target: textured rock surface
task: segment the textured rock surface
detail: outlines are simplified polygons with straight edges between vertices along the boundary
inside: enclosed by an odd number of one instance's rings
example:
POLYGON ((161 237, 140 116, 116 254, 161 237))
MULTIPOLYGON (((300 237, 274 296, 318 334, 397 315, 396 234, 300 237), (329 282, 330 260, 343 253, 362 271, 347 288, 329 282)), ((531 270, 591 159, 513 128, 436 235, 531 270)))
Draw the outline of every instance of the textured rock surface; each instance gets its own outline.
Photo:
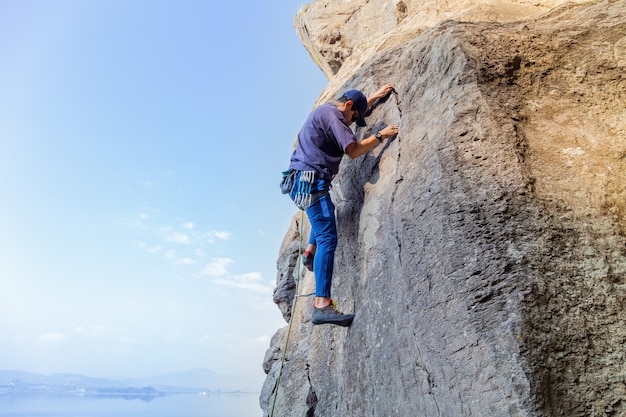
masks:
POLYGON ((329 78, 337 74, 344 64, 348 67, 347 72, 354 73, 354 66, 359 66, 373 55, 386 50, 414 37, 422 31, 446 20, 465 21, 480 21, 509 22, 533 17, 544 13, 564 2, 560 0, 549 0, 534 2, 523 0, 491 0, 487 1, 465 0, 454 1, 440 0, 401 0, 395 1, 373 0, 366 1, 350 0, 318 0, 302 8, 295 21, 297 33, 314 60, 329 78))
MULTIPOLYGON (((340 234, 332 292, 342 310, 357 313, 351 328, 310 325, 311 298, 297 297, 286 358, 275 406, 274 416, 626 416, 626 0, 563 5, 546 12, 554 3, 496 3, 466 8, 465 14, 443 13, 439 2, 354 1, 340 2, 346 9, 338 29, 342 39, 354 32, 349 52, 342 58, 319 101, 326 101, 343 89, 357 87, 366 93, 391 80, 399 92, 378 108, 357 135, 365 137, 384 122, 401 124, 399 137, 355 160, 345 160, 333 188, 340 234), (353 20, 363 26, 366 9, 381 11, 379 30, 369 35, 374 46, 366 49, 366 33, 345 30, 353 20), (446 20, 435 24, 436 17, 424 18, 424 8, 437 8, 446 20)), ((296 265, 301 233, 308 236, 307 218, 296 214, 280 251, 275 299, 285 318, 290 319, 296 276, 301 275, 300 294, 313 291, 313 276, 296 265)), ((275 334, 263 365, 268 375, 261 396, 261 406, 269 416, 288 327, 275 334)), ((316 1, 297 18, 336 26, 334 14, 319 13, 330 1, 316 1)), ((309 30, 308 43, 324 53, 325 43, 309 30)))

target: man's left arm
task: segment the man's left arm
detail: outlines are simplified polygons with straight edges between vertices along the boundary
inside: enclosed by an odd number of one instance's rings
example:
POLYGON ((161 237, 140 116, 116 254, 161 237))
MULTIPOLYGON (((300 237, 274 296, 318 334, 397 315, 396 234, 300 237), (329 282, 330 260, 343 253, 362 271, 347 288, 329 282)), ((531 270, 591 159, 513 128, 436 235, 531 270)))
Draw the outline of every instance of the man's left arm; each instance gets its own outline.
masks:
POLYGON ((387 84, 386 84, 382 87, 375 93, 368 98, 368 109, 372 107, 372 105, 377 101, 375 100, 381 99, 387 96, 392 92, 395 91, 393 84, 389 83, 387 84))

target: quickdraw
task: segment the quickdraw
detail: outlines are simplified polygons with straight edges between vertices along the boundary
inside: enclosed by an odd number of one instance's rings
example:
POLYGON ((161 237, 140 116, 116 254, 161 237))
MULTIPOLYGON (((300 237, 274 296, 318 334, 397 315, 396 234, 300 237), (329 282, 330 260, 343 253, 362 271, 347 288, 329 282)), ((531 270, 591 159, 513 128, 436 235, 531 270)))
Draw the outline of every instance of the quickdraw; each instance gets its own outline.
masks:
POLYGON ((302 210, 306 210, 312 203, 312 193, 313 187, 315 180, 315 171, 301 171, 298 178, 297 185, 297 190, 293 199, 296 206, 302 210))

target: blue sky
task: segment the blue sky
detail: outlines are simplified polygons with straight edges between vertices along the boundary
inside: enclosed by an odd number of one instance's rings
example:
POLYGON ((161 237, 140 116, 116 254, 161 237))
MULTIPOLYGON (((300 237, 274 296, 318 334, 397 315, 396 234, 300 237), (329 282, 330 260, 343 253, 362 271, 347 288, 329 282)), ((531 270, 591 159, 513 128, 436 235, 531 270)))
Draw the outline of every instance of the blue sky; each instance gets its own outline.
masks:
POLYGON ((287 166, 293 138, 327 82, 294 33, 293 18, 305 2, 233 2, 134 0, 0 0, 0 283, 0 369, 18 369, 41 373, 72 372, 96 376, 146 376, 195 368, 244 374, 262 383, 261 363, 272 333, 285 324, 272 298, 279 246, 296 208, 279 191, 280 172, 287 166))

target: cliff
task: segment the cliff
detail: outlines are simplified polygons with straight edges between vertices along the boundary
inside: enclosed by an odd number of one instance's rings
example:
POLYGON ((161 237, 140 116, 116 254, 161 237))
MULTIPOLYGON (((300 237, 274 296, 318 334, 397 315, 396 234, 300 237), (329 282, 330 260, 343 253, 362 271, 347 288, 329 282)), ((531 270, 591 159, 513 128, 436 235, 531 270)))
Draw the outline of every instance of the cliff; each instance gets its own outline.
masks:
MULTIPOLYGON (((299 248, 309 236, 307 217, 296 213, 280 250, 275 301, 288 322, 294 300, 296 304, 273 415, 278 416, 360 417, 420 416, 625 416, 626 408, 626 0, 577 3, 500 1, 470 2, 356 0, 344 2, 316 1, 302 9, 295 24, 303 43, 330 80, 318 103, 330 100, 341 91, 354 87, 370 94, 385 82, 393 82, 398 92, 380 105, 356 135, 366 137, 385 123, 401 125, 399 137, 354 160, 345 157, 332 191, 340 231, 332 293, 340 310, 357 314, 351 328, 310 325, 311 298, 294 296, 296 278, 300 275, 299 294, 313 292, 314 276, 297 265, 299 248)), ((268 375, 260 398, 266 417, 271 412, 288 329, 287 325, 274 335, 263 366, 268 375)))

